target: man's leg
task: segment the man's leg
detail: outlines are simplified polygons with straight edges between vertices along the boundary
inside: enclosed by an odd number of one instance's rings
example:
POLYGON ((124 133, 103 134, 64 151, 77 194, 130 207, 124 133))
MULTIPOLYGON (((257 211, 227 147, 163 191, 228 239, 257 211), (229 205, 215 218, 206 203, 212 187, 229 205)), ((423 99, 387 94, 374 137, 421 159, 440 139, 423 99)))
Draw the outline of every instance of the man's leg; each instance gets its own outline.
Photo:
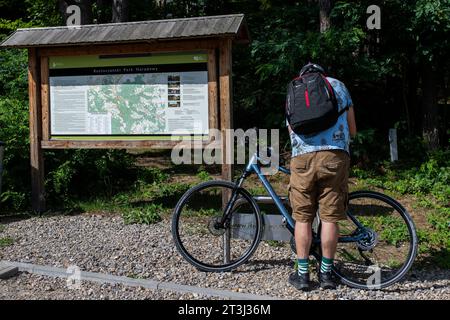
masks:
POLYGON ((319 276, 320 286, 325 289, 333 289, 337 286, 333 278, 331 272, 336 251, 339 234, 339 228, 337 222, 328 222, 322 221, 321 234, 322 260, 321 260, 319 276))
POLYGON ((311 223, 305 222, 296 222, 295 227, 295 239, 297 255, 297 259, 308 259, 312 240, 312 228, 311 223))
POLYGON ((329 259, 334 259, 335 253, 336 253, 337 243, 339 235, 339 228, 337 223, 332 222, 328 222, 322 221, 321 224, 321 239, 322 255, 329 259))
POLYGON ((294 234, 297 254, 297 271, 289 276, 289 282, 295 287, 300 290, 310 290, 309 265, 309 253, 312 240, 312 230, 310 222, 306 222, 296 221, 295 226, 294 234))
POLYGON ((309 253, 312 240, 312 236, 311 221, 313 220, 317 207, 314 186, 314 173, 310 168, 310 163, 314 154, 308 154, 295 157, 291 160, 291 175, 289 193, 289 197, 292 209, 292 217, 296 220, 294 234, 297 251, 296 272, 290 275, 289 282, 295 287, 300 290, 309 290, 310 286, 309 273, 309 253))
POLYGON ((330 289, 335 288, 336 284, 331 273, 336 252, 339 230, 337 222, 346 219, 346 210, 348 195, 348 188, 347 184, 348 180, 349 156, 345 151, 335 151, 330 150, 321 152, 321 160, 319 186, 319 210, 322 223, 321 237, 322 247, 322 258, 319 278, 321 287, 330 289))

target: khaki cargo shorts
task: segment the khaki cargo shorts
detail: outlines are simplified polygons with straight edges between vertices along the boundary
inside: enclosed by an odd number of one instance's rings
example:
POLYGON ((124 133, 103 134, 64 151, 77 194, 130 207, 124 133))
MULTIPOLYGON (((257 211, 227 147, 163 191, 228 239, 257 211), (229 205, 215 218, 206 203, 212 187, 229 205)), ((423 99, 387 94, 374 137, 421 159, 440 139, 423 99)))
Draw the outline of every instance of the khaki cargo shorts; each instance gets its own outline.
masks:
POLYGON ((350 158, 346 151, 340 150, 325 150, 305 154, 297 156, 291 159, 290 168, 291 172, 289 188, 289 197, 292 209, 293 219, 299 222, 312 222, 319 208, 320 220, 327 222, 337 222, 340 220, 345 220, 348 201, 348 181, 350 158))

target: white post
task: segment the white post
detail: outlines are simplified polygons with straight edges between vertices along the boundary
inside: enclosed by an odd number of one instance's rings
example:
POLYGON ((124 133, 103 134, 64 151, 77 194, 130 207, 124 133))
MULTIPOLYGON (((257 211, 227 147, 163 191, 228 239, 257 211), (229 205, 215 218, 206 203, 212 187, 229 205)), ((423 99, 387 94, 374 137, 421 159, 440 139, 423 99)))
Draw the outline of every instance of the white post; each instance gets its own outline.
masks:
POLYGON ((391 162, 394 162, 398 160, 398 156, 397 139, 397 132, 395 128, 391 128, 393 129, 389 129, 389 134, 390 152, 391 162))

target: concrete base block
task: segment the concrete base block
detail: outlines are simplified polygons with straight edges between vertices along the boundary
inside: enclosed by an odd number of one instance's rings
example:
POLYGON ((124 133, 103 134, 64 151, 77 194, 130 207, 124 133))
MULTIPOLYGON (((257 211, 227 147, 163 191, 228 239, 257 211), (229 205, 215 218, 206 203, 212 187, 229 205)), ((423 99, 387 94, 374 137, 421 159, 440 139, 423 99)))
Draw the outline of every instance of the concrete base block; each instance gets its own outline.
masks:
POLYGON ((12 277, 18 274, 19 270, 18 267, 11 266, 7 265, 0 264, 0 279, 7 279, 12 277))

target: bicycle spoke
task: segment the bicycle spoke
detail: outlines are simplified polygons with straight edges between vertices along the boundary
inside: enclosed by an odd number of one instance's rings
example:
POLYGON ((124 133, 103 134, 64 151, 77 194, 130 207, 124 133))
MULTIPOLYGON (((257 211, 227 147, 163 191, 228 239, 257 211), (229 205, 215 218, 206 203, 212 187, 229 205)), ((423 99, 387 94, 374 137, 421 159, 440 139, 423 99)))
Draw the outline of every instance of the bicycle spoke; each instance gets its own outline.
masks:
POLYGON ((261 219, 259 211, 252 198, 238 190, 236 196, 236 200, 231 212, 230 220, 224 218, 224 209, 228 202, 235 188, 233 184, 226 182, 212 181, 190 190, 177 206, 173 221, 175 241, 179 250, 188 261, 200 269, 212 271, 218 271, 233 268, 242 263, 253 253, 260 239, 261 219), (227 200, 223 200, 222 195, 227 195, 227 200))

